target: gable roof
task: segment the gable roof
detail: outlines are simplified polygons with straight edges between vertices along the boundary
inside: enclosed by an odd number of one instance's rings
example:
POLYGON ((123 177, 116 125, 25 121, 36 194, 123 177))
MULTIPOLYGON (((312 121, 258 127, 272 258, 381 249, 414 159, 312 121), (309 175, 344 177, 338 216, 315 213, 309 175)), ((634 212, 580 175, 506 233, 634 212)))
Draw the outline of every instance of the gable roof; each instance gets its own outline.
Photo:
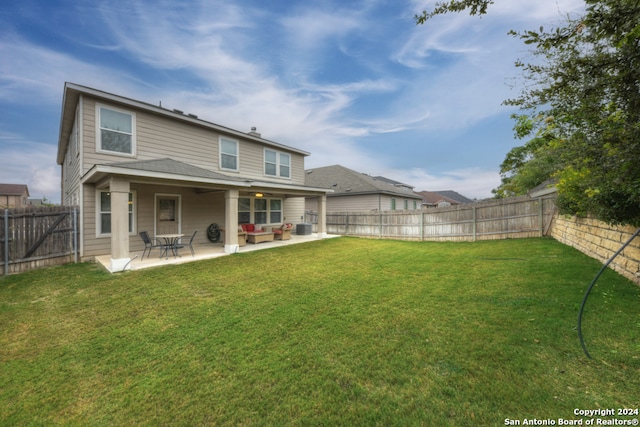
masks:
POLYGON ((315 195, 330 193, 332 191, 321 188, 316 188, 294 184, 265 181, 226 175, 168 158, 139 161, 129 161, 94 165, 82 178, 83 183, 99 183, 107 177, 113 175, 133 177, 142 181, 147 179, 162 180, 168 180, 174 183, 179 182, 191 186, 203 185, 207 187, 229 188, 234 187, 246 190, 250 188, 269 189, 277 189, 286 194, 315 195))
POLYGON ((421 197, 409 190, 402 190, 402 188, 388 182, 347 168, 340 165, 329 166, 311 169, 305 171, 305 184, 310 186, 331 189, 335 192, 326 196, 337 196, 371 194, 385 194, 409 198, 420 199, 421 197))
POLYGON ((437 205, 438 203, 445 202, 452 204, 452 205, 468 203, 474 203, 474 201, 465 197, 454 191, 440 191, 436 192, 426 191, 417 192, 417 194, 421 195, 424 203, 432 205, 437 205))
POLYGON ((29 196, 29 193, 27 185, 21 184, 0 184, 0 195, 11 196, 21 196, 26 193, 27 196, 29 196))
POLYGON ((253 141, 276 148, 307 156, 311 153, 296 148, 262 138, 259 133, 253 131, 246 133, 200 119, 195 114, 185 114, 179 110, 172 110, 155 105, 73 83, 65 82, 61 113, 57 158, 58 164, 62 164, 72 130, 75 117, 76 106, 81 95, 87 95, 94 98, 120 105, 127 108, 145 111, 149 113, 163 116, 170 119, 189 123, 191 125, 207 128, 221 134, 253 141))
POLYGON ((381 176, 377 176, 373 178, 379 180, 386 182, 397 187, 403 187, 409 190, 413 190, 414 186, 413 186, 397 181, 381 176))
POLYGON ((238 180, 223 174, 218 173, 179 161, 168 158, 163 159, 157 159, 142 161, 136 161, 112 163, 108 164, 108 166, 148 172, 163 173, 203 178, 234 181, 238 180))
POLYGON ((246 187, 251 186, 244 180, 231 177, 168 158, 142 161, 134 161, 99 164, 94 165, 82 178, 85 183, 94 183, 98 182, 108 175, 121 175, 134 176, 140 178, 146 178, 165 179, 174 181, 197 182, 208 184, 219 184, 246 187))
POLYGON ((474 200, 468 198, 460 194, 455 191, 449 190, 446 190, 442 191, 435 191, 435 193, 439 194, 447 198, 455 201, 461 204, 470 203, 474 203, 474 200))
POLYGON ((420 191, 422 192, 417 192, 422 198, 423 203, 429 205, 437 205, 442 202, 446 202, 450 204, 459 204, 453 200, 441 195, 441 194, 434 192, 424 191, 420 191))

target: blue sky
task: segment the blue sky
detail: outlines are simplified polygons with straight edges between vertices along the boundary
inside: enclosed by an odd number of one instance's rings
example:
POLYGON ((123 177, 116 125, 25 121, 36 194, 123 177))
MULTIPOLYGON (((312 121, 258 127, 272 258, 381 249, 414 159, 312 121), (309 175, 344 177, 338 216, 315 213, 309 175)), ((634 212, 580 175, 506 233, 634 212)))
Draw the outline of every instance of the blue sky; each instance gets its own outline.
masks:
POLYGON ((506 33, 509 29, 524 30, 561 23, 566 15, 584 10, 583 0, 498 0, 483 18, 455 15, 442 16, 417 27, 412 16, 433 5, 434 1, 352 0, 296 1, 271 0, 99 1, 25 0, 0 5, 0 183, 27 183, 32 197, 44 197, 60 202, 60 167, 55 163, 63 87, 67 81, 198 115, 202 119, 247 132, 254 126, 265 138, 309 151, 306 168, 339 164, 368 174, 385 176, 415 186, 416 191, 454 190, 470 198, 491 197, 491 189, 500 185, 499 166, 510 149, 523 143, 513 139, 511 114, 516 111, 500 104, 520 92, 512 87, 519 74, 513 63, 527 56, 526 46, 506 33))

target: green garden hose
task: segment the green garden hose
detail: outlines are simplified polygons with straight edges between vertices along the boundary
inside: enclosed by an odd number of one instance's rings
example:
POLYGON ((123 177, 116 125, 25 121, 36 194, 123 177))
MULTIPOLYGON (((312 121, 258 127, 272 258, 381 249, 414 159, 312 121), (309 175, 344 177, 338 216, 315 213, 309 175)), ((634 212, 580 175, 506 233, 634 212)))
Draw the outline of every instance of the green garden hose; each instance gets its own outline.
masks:
POLYGON ((634 238, 640 234, 640 227, 629 239, 626 243, 623 244, 620 248, 603 266, 597 274, 592 281, 585 294, 579 311, 578 318, 578 326, 577 326, 580 342, 584 352, 589 359, 592 358, 587 349, 584 342, 581 325, 581 321, 584 307, 587 299, 597 280, 604 271, 615 258, 623 251, 625 247, 629 245, 634 238))
POLYGON ((214 243, 219 241, 221 232, 219 227, 217 223, 213 223, 207 227, 207 236, 210 242, 214 243))

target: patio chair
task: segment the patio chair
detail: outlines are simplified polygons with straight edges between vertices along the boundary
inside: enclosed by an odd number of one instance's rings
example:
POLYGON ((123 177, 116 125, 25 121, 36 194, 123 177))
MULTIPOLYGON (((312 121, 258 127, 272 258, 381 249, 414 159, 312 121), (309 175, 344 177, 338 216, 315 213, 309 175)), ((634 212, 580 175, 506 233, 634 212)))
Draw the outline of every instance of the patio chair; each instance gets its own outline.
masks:
POLYGON ((163 250, 164 250, 165 245, 161 244, 155 243, 155 239, 152 240, 152 239, 146 231, 144 231, 139 233, 139 234, 143 241, 145 245, 141 259, 141 262, 144 258, 145 254, 147 250, 149 251, 147 255, 147 257, 149 257, 152 249, 155 248, 159 248, 163 250))
POLYGON ((180 249, 185 247, 189 247, 193 257, 195 256, 195 253, 193 247, 193 242, 197 232, 197 230, 195 230, 189 241, 189 243, 185 244, 180 244, 176 246, 176 249, 180 249))

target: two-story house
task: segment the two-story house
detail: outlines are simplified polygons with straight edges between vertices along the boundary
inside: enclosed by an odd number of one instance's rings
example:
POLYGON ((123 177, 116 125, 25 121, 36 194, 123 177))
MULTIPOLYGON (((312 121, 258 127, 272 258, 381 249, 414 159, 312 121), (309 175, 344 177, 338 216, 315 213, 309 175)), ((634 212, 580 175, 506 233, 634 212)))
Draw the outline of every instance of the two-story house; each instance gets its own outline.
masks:
MULTIPOLYGON (((237 228, 240 223, 251 223, 276 226, 285 223, 297 224, 303 221, 305 197, 317 197, 320 210, 324 212, 327 190, 305 186, 304 160, 308 152, 265 139, 253 129, 245 133, 200 119, 195 115, 169 109, 72 83, 66 83, 64 89, 57 158, 57 162, 61 167, 61 197, 63 205, 79 205, 80 251, 81 259, 90 259, 103 255, 111 254, 111 271, 121 271, 129 264, 132 251, 142 251, 144 244, 137 235, 141 230, 152 234, 181 233, 187 236, 214 223, 224 229, 224 251, 229 254, 239 251, 237 228)), ((325 220, 322 214, 318 228, 319 237, 325 237, 325 220)), ((202 232, 196 237, 206 244, 206 233, 202 232)))
MULTIPOLYGON (((408 210, 420 208, 421 197, 413 192, 412 186, 379 176, 375 177, 349 169, 340 165, 334 165, 307 170, 305 181, 306 185, 334 190, 328 196, 326 210, 330 212, 408 210)), ((318 204, 317 198, 308 198, 306 202, 306 210, 319 213, 321 207, 318 204)))

